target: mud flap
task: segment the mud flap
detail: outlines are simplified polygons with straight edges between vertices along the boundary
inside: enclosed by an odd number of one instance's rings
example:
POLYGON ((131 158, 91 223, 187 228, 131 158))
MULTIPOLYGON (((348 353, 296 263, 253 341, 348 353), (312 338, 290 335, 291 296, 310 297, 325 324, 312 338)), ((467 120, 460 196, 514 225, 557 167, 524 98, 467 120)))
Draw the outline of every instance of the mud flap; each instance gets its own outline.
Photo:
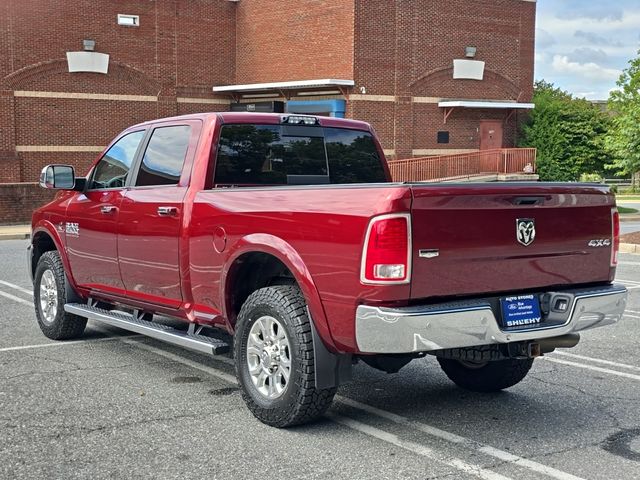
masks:
POLYGON ((324 344, 316 329, 310 313, 308 313, 310 320, 314 350, 315 380, 316 388, 320 390, 337 387, 341 384, 350 381, 352 377, 352 356, 349 354, 335 354, 329 351, 324 344))
POLYGON ((65 285, 66 303, 86 303, 86 300, 80 297, 70 284, 70 283, 67 275, 65 271, 65 285))

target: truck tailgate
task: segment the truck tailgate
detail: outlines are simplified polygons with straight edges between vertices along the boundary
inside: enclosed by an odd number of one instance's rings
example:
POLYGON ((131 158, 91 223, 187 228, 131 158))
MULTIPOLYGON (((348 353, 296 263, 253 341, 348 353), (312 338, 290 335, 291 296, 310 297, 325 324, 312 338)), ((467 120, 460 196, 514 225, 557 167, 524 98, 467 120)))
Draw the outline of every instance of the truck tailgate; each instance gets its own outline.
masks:
POLYGON ((437 296, 482 294, 611 281, 614 273, 611 267, 613 197, 606 187, 578 184, 521 183, 517 184, 412 185, 412 243, 413 255, 411 297, 415 299, 437 296), (535 237, 531 237, 530 221, 534 221, 535 237), (523 231, 518 242, 517 221, 523 231))

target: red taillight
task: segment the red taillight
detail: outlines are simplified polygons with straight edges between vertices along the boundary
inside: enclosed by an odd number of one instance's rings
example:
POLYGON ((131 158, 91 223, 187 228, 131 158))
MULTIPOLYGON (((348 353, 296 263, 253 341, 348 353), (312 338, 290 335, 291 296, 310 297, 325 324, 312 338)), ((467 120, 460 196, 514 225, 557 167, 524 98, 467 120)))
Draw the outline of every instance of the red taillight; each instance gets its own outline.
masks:
POLYGON ((617 266, 618 262, 618 254, 620 242, 620 224, 619 213, 616 208, 613 208, 611 212, 612 212, 612 238, 611 261, 611 266, 617 266))
POLYGON ((370 222, 365 241, 362 263, 361 280, 364 283, 384 284, 407 283, 410 279, 411 251, 410 224, 410 214, 393 214, 385 215, 375 218, 370 222))

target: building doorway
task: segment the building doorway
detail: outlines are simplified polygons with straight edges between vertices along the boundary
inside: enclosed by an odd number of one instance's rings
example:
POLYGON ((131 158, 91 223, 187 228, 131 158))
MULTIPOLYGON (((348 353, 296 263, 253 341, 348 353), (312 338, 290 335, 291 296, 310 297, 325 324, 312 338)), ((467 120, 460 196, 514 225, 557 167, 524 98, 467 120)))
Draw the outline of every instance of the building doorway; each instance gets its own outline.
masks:
POLYGON ((502 148, 503 144, 503 122, 495 120, 481 120, 479 129, 480 133, 480 150, 497 149, 502 148))

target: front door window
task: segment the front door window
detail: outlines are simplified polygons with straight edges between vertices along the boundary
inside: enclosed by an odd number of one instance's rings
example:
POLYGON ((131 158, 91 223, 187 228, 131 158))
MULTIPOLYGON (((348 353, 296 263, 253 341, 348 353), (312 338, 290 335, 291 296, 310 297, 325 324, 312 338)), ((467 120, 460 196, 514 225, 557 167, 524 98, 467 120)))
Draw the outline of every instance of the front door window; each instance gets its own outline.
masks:
POLYGON ((139 146, 144 136, 144 131, 137 131, 125 135, 112 145, 95 167, 88 189, 120 188, 124 187, 136 153, 139 146))

